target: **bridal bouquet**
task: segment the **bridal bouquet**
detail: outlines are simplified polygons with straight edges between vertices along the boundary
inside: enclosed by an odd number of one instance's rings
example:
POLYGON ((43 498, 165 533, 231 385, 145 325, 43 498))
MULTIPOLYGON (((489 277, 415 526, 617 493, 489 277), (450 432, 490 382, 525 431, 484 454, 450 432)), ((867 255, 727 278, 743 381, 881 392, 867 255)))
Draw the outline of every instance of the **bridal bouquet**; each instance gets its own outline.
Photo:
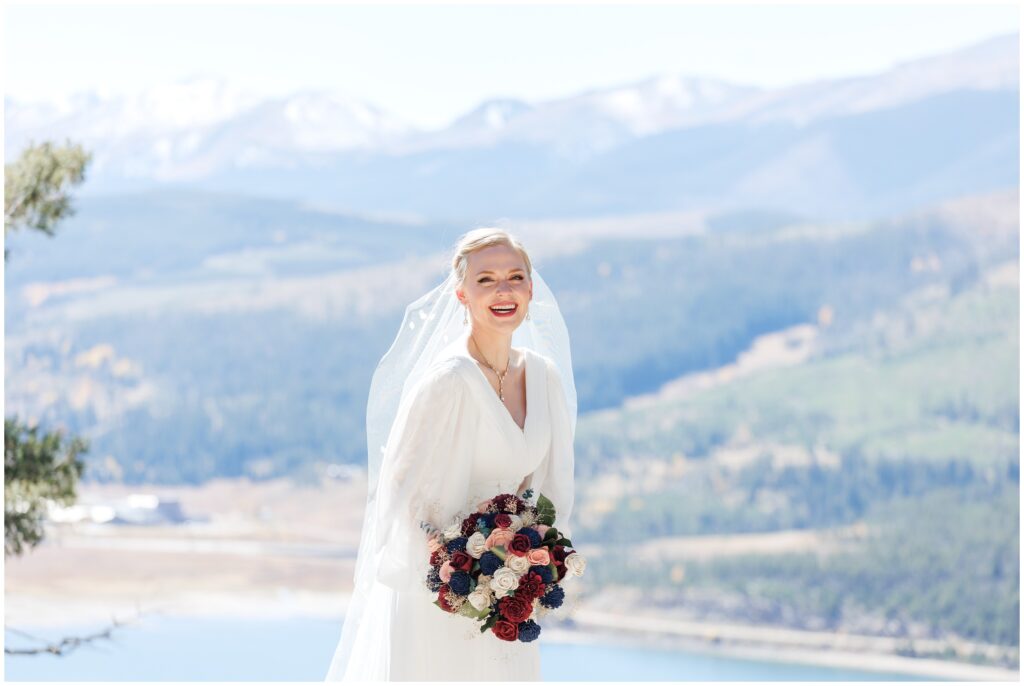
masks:
POLYGON ((565 593, 559 582, 567 576, 582 576, 586 565, 586 558, 570 548, 571 542, 554 527, 555 509, 551 501, 541 494, 534 505, 529 502, 533 490, 528 490, 520 497, 510 494, 500 494, 480 504, 476 513, 458 517, 445 531, 434 531, 429 535, 430 567, 426 580, 427 587, 438 594, 434 604, 447 612, 460 614, 482 623, 481 632, 489 630, 501 640, 532 642, 539 636, 541 628, 534 619, 561 605, 565 593))

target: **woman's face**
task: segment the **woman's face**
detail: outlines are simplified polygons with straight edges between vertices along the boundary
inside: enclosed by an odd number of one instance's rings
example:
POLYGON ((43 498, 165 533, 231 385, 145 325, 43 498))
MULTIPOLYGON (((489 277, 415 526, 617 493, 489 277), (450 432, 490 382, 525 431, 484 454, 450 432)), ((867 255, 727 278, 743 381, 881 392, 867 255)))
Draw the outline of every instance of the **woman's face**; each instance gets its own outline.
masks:
POLYGON ((516 249, 503 244, 499 244, 478 250, 468 255, 466 275, 461 288, 456 290, 459 300, 469 306, 469 316, 474 326, 500 330, 510 332, 516 329, 526 316, 529 302, 532 298, 532 284, 524 259, 516 249), (495 310, 495 306, 505 306, 506 312, 495 310))

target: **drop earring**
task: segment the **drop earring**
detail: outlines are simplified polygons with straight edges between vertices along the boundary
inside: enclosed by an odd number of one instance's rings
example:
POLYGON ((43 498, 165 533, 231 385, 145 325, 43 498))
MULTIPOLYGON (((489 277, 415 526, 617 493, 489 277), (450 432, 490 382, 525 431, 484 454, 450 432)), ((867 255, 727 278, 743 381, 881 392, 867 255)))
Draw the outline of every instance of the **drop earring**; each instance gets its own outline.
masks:
POLYGON ((464 325, 468 324, 467 314, 468 310, 468 306, 467 306, 465 307, 464 308, 464 314, 463 323, 464 325))

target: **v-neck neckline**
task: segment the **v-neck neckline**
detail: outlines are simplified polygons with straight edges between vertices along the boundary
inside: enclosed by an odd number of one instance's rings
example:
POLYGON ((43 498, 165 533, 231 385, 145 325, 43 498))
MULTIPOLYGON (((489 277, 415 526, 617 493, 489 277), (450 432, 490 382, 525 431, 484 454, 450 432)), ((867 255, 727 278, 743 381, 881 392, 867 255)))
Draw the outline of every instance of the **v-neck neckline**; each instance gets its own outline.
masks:
POLYGON ((526 407, 523 427, 519 426, 509 410, 497 394, 476 359, 469 354, 468 349, 463 349, 464 353, 478 373, 480 378, 486 386, 490 396, 497 405, 499 411, 519 434, 525 436, 530 423, 531 410, 533 405, 530 392, 531 387, 530 372, 530 353, 523 349, 524 381, 524 392, 526 407))

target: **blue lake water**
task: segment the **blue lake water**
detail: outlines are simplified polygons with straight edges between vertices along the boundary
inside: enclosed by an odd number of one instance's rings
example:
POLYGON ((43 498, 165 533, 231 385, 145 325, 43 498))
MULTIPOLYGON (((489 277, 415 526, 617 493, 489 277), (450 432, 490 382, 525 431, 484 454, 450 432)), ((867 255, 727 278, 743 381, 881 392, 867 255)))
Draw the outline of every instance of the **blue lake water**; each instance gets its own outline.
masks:
MULTIPOLYGON (((80 646, 66 655, 5 656, 5 679, 12 681, 322 681, 340 635, 341 621, 313 618, 256 620, 224 618, 218 619, 147 615, 134 624, 113 629, 112 637, 80 646)), ((673 651, 612 643, 550 643, 541 644, 543 679, 550 681, 648 681, 793 680, 900 681, 923 680, 903 675, 739 659, 696 652, 673 651)), ((101 624, 46 629, 17 627, 50 641, 70 635, 83 635, 107 628, 101 624)), ((8 630, 6 637, 7 648, 30 647, 38 644, 8 630)))

